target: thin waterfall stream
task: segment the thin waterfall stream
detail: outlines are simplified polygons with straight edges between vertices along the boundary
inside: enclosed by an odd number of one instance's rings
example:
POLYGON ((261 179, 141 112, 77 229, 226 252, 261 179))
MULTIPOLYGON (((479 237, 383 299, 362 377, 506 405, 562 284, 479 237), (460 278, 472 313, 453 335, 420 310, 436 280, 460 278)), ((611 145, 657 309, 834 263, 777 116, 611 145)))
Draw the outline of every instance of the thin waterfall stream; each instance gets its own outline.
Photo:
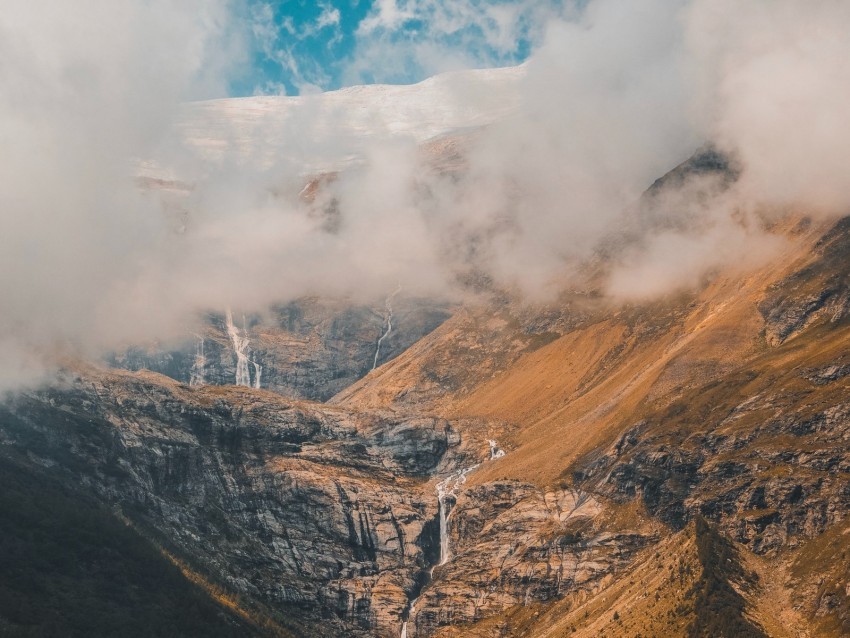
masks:
POLYGON ((206 381, 206 368, 207 362, 205 354, 205 342, 203 336, 196 335, 197 342, 195 355, 190 372, 189 386, 198 386, 205 385, 206 381))
POLYGON ((225 316, 227 333, 230 338, 237 360, 236 365, 235 384, 239 386, 261 388, 262 367, 249 358, 249 340, 246 320, 243 315, 243 332, 234 323, 231 309, 227 307, 225 316), (254 369, 254 379, 252 384, 251 373, 251 365, 254 369))
POLYGON ((399 284, 393 293, 388 296, 385 301, 385 306, 386 314, 385 321, 386 329, 382 335, 378 339, 374 356, 373 364, 372 371, 377 367, 381 348, 383 341, 389 336, 392 331, 393 326, 392 323, 393 315, 392 300, 402 289, 401 285, 399 284))
MULTIPOLYGON (((468 475, 481 466, 481 462, 472 466, 455 472, 436 484, 436 489, 438 504, 440 554, 438 563, 430 568, 433 575, 434 567, 444 565, 451 559, 450 536, 448 532, 448 517, 450 513, 447 508, 447 501, 448 497, 454 498, 461 487, 465 484, 468 475)), ((415 609, 419 596, 410 601, 407 613, 407 619, 403 621, 401 629, 400 638, 408 638, 408 624, 415 614, 415 609)), ((488 443, 490 448, 489 460, 495 460, 504 457, 506 452, 500 448, 495 440, 489 439, 488 443)))

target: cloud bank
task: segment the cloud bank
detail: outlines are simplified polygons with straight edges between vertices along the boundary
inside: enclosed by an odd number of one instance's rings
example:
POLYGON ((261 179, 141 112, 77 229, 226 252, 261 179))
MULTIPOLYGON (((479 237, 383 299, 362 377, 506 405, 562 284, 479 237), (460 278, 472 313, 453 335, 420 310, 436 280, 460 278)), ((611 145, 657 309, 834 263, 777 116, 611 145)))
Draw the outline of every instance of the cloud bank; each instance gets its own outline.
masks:
MULTIPOLYGON (((696 283, 705 272, 750 252, 763 238, 738 220, 755 206, 796 207, 826 215, 843 214, 850 203, 850 129, 841 125, 850 90, 850 9, 840 0, 675 0, 592 0, 584 7, 558 5, 526 67, 510 117, 423 150, 412 135, 387 130, 352 136, 345 110, 321 110, 321 97, 307 99, 285 126, 267 132, 272 152, 259 161, 225 150, 213 161, 185 143, 179 126, 182 101, 219 96, 247 56, 246 21, 239 7, 227 2, 171 0, 56 3, 48 11, 14 0, 0 14, 0 206, 4 231, 0 236, 0 351, 6 361, 0 387, 13 387, 38 375, 37 357, 65 347, 93 353, 137 340, 165 339, 189 329, 201 312, 230 305, 251 310, 306 294, 376 297, 402 285, 408 293, 459 297, 470 277, 542 296, 563 284, 572 266, 589 257, 651 182, 708 140, 737 159, 742 169, 739 182, 713 206, 684 194, 663 214, 676 219, 620 258, 623 268, 612 275, 611 292, 625 295, 638 287, 649 296, 696 283), (325 176, 309 198, 304 191, 311 156, 358 157, 358 161, 325 176), (138 160, 155 160, 161 175, 181 183, 138 188, 138 160), (464 170, 447 169, 455 160, 464 170)), ((439 30, 480 19, 494 46, 508 48, 525 13, 473 16, 439 3, 382 3, 362 31, 374 34, 417 16, 439 30)), ((360 64, 388 62, 398 42, 376 37, 360 64)), ((487 85, 462 80, 452 85, 458 100, 487 101, 487 85)))

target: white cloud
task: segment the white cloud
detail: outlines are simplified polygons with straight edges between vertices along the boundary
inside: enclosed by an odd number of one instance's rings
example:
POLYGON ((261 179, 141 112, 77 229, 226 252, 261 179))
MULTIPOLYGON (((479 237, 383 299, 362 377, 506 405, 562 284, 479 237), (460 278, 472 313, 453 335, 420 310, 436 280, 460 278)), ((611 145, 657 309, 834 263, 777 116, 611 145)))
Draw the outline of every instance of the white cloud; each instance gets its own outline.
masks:
POLYGON ((329 27, 339 26, 340 22, 340 13, 338 9, 328 4, 322 7, 322 11, 316 21, 315 26, 317 30, 320 30, 329 27))
MULTIPOLYGON (((201 164, 181 145, 172 124, 180 100, 223 93, 233 60, 244 59, 246 47, 228 3, 192 0, 54 2, 49 11, 24 0, 9 0, 0 16, 0 282, 0 344, 7 364, 0 385, 37 377, 36 354, 69 345, 94 352, 126 341, 177 335, 202 311, 230 304, 256 308, 302 294, 348 294, 365 298, 393 289, 400 278, 406 290, 455 295, 454 276, 473 267, 503 286, 515 285, 533 295, 561 284, 568 266, 592 253, 646 186, 709 138, 738 155, 744 172, 739 187, 714 206, 695 206, 687 195, 663 213, 678 221, 622 255, 610 290, 652 295, 697 282, 713 268, 771 248, 755 224, 741 225, 741 213, 765 202, 843 212, 850 204, 850 140, 843 120, 848 91, 850 8, 837 0, 746 0, 593 0, 583 12, 549 21, 527 66, 515 116, 472 137, 464 178, 431 171, 411 138, 379 132, 353 141, 345 109, 320 109, 322 101, 309 97, 287 125, 263 131, 264 140, 296 150, 295 158, 274 154, 271 167, 229 156, 219 165, 201 164), (309 208, 297 196, 305 163, 315 154, 347 151, 354 145, 367 162, 325 184, 326 210, 309 208), (139 192, 133 182, 134 158, 155 158, 195 186, 179 201, 139 192)), ((427 36, 406 56, 403 39, 379 38, 379 29, 396 28, 417 11, 426 11, 431 35, 461 33, 471 24, 489 34, 491 50, 510 49, 509 33, 526 32, 535 21, 519 10, 470 12, 476 3, 439 6, 431 0, 381 4, 360 74, 394 56, 382 74, 411 63, 430 68, 479 63, 479 58, 448 40, 427 36)), ((463 77, 446 79, 458 101, 487 102, 487 87, 463 77)), ((276 37, 262 8, 247 23, 259 39, 276 37)), ((278 59, 306 83, 313 78, 286 49, 278 59)))
POLYGON ((745 176, 755 198, 822 208, 834 212, 850 206, 850 129, 846 126, 847 106, 850 102, 850 53, 850 4, 839 0, 750 0, 744 3, 720 0, 695 2, 689 12, 689 42, 698 61, 701 86, 699 105, 712 135, 719 143, 737 153, 747 170, 745 176))
POLYGON ((378 30, 395 30, 405 22, 417 16, 410 11, 400 9, 396 0, 375 0, 372 11, 358 26, 358 30, 360 34, 367 35, 378 30))
POLYGON ((477 0, 378 0, 371 11, 358 26, 356 51, 346 66, 344 77, 348 82, 360 80, 394 81, 406 77, 426 76, 458 68, 500 66, 518 62, 523 42, 540 43, 546 23, 562 15, 563 9, 557 0, 509 0, 498 4, 477 0))
MULTIPOLYGON (((0 15, 0 139, 0 214, 3 230, 0 234, 0 291, 4 309, 0 316, 0 342, 11 338, 39 349, 65 339, 88 346, 99 344, 92 317, 106 288, 138 272, 138 264, 155 256, 168 226, 157 208, 139 196, 133 184, 133 158, 154 156, 173 143, 172 117, 182 100, 222 94, 229 65, 240 58, 240 34, 233 31, 224 2, 152 0, 148 2, 82 0, 76 3, 8 1, 0 15)), ((8 347, 3 356, 10 368, 16 367, 8 347)), ((18 361, 19 370, 29 367, 18 361)))

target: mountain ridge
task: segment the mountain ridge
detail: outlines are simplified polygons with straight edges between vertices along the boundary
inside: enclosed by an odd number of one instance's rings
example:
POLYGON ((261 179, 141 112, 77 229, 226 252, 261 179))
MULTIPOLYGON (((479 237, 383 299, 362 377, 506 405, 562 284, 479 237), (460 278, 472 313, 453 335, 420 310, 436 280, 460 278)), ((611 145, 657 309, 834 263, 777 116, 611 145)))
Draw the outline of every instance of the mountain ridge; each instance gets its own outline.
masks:
MULTIPOLYGON (((552 304, 529 304, 506 292, 488 288, 382 365, 367 370, 323 404, 251 387, 192 385, 149 371, 111 370, 76 362, 67 365, 60 382, 5 400, 0 415, 3 454, 28 454, 33 468, 62 477, 143 529, 160 534, 238 597, 283 615, 299 635, 399 636, 404 624, 410 638, 434 635, 609 635, 635 638, 638 633, 690 636, 710 627, 736 627, 753 635, 788 636, 775 617, 792 600, 786 619, 804 636, 839 636, 850 626, 847 587, 846 512, 850 506, 846 344, 850 329, 850 223, 836 221, 792 215, 764 220, 766 231, 783 238, 782 250, 755 271, 733 266, 708 273, 700 286, 653 301, 620 302, 599 292, 609 256, 602 250, 588 267, 586 285, 568 289, 552 304), (653 581, 657 597, 635 599, 631 570, 653 581), (718 615, 717 591, 733 614, 718 615)), ((365 321, 377 341, 387 330, 376 315, 365 321)), ((317 365, 304 379, 320 382, 328 368, 317 365)), ((359 358, 375 362, 364 340, 359 358)))

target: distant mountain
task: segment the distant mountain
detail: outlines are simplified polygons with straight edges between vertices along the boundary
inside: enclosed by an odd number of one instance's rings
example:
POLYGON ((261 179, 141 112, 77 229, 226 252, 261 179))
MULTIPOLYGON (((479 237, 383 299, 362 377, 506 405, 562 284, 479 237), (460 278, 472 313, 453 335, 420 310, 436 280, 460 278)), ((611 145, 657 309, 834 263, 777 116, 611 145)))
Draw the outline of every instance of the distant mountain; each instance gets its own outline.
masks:
POLYGON ((518 109, 521 95, 520 84, 525 75, 525 66, 470 70, 441 74, 412 85, 362 85, 314 95, 294 96, 268 96, 222 99, 186 104, 180 126, 185 141, 209 160, 230 157, 262 162, 289 160, 307 162, 306 167, 313 171, 329 170, 359 158, 367 141, 404 138, 416 143, 464 129, 483 126, 508 117, 518 109))

